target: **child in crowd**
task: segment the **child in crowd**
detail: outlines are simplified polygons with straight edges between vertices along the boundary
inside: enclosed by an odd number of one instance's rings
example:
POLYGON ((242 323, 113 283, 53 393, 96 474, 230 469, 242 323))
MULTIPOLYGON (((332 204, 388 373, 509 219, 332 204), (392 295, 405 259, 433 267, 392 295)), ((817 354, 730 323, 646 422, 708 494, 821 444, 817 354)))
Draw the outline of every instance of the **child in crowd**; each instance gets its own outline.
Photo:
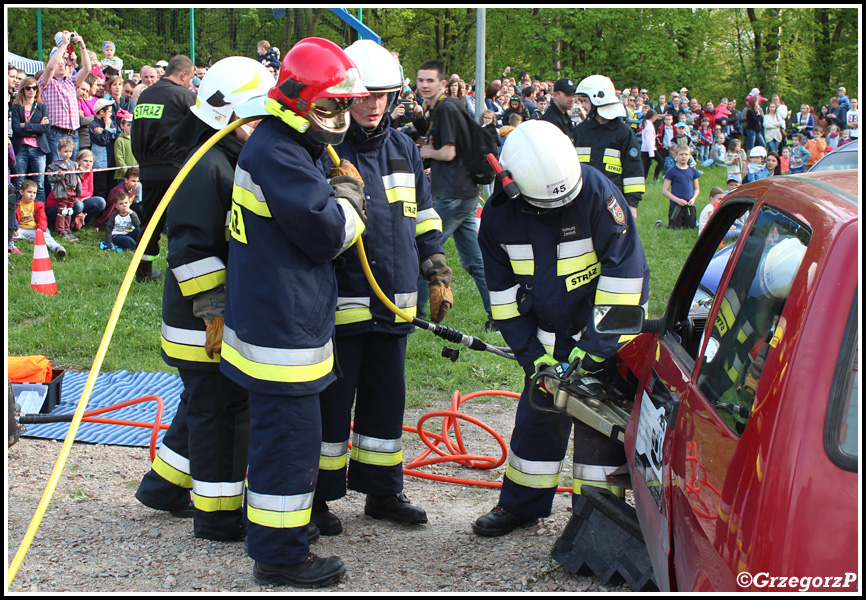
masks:
POLYGON ((839 140, 838 147, 841 147, 850 142, 853 141, 850 134, 851 133, 850 129, 846 128, 841 131, 839 140))
POLYGON ((780 159, 780 167, 782 174, 789 174, 790 154, 790 148, 786 145, 781 151, 779 161, 780 159))
POLYGON ((657 163, 653 177, 653 181, 657 181, 659 176, 659 170, 666 171, 666 167, 667 159, 670 153, 670 145, 674 135, 673 126, 673 115, 666 113, 656 132, 656 156, 657 163))
POLYGON ((58 140, 58 152, 60 159, 52 163, 47 167, 48 179, 53 185, 53 193, 57 206, 57 212, 54 228, 60 239, 75 242, 79 240, 70 231, 74 203, 81 195, 81 185, 78 173, 78 164, 71 159, 74 148, 74 142, 71 137, 65 136, 58 140))
MULTIPOLYGON (((90 133, 91 147, 95 169, 105 169, 114 166, 114 143, 118 133, 114 123, 111 119, 111 112, 114 101, 110 99, 98 99, 94 106, 95 117, 90 126, 90 133)), ((99 171, 94 178, 94 192, 101 197, 107 196, 113 177, 111 171, 99 171)))
POLYGON ((139 182, 140 173, 138 167, 131 167, 126 170, 124 179, 109 192, 106 207, 102 213, 97 219, 95 225, 97 232, 104 226, 114 209, 115 203, 115 199, 118 194, 124 194, 130 198, 132 210, 142 219, 143 211, 141 203, 141 191, 142 187, 139 182))
MULTIPOLYGON (((116 167, 138 167, 138 162, 132 152, 131 141, 131 131, 133 119, 133 114, 127 111, 122 110, 118 112, 118 117, 120 121, 120 130, 114 144, 114 158, 116 167)), ((125 174, 126 170, 117 168, 114 173, 115 184, 125 178, 125 174)))
POLYGON ((737 189, 740 185, 740 180, 735 178, 728 178, 726 184, 726 188, 727 194, 737 189))
POLYGON ((809 152, 810 156, 807 162, 807 167, 813 166, 815 162, 822 157, 826 148, 827 144, 822 131, 820 128, 816 127, 812 132, 812 138, 804 144, 804 148, 809 152))
POLYGON ((826 145, 825 152, 828 152, 834 150, 838 147, 838 143, 840 138, 839 131, 839 127, 835 124, 830 125, 829 132, 826 139, 826 145))
POLYGON ((257 45, 257 60, 265 66, 272 65, 276 70, 278 72, 280 68, 280 62, 275 50, 271 46, 267 40, 260 40, 257 45))
POLYGON ((509 117, 509 121, 508 125, 505 125, 499 129, 500 143, 504 144, 506 138, 517 126, 523 122, 523 116, 518 113, 511 113, 509 117))
POLYGON ((708 204, 701 211, 698 222, 698 228, 699 234, 702 232, 712 214, 719 203, 726 193, 726 191, 718 187, 713 187, 710 192, 708 204))
POLYGON ((789 166, 789 174, 796 174, 805 172, 806 167, 811 155, 808 149, 803 146, 806 135, 801 133, 795 133, 792 138, 791 156, 789 166))
POLYGON ((665 180, 663 185, 662 194, 670 200, 668 228, 673 229, 686 228, 691 229, 696 227, 696 214, 695 202, 700 192, 699 179, 702 174, 689 164, 693 154, 687 144, 681 144, 674 147, 674 155, 676 159, 676 165, 665 173, 665 180))
POLYGON ((727 169, 727 176, 728 180, 734 179, 738 182, 742 182, 742 172, 743 166, 746 162, 747 158, 741 147, 740 139, 735 138, 729 141, 728 151, 725 155, 724 163, 727 169))
POLYGON ((75 215, 72 227, 73 232, 81 229, 84 225, 100 215, 106 206, 105 197, 94 194, 94 179, 97 174, 93 172, 94 164, 94 156, 91 150, 84 149, 79 152, 76 159, 80 171, 79 176, 81 183, 81 193, 80 200, 82 204, 80 208, 81 212, 75 215))
POLYGON ((105 41, 103 44, 102 49, 104 57, 99 64, 101 66, 108 66, 112 67, 118 71, 118 73, 122 73, 123 69, 123 60, 115 55, 116 48, 114 42, 110 41, 105 41))
POLYGON ((711 156, 714 166, 725 167, 725 155, 727 151, 725 144, 725 135, 720 133, 716 137, 711 152, 711 156))
POLYGON ((45 212, 44 203, 35 201, 38 189, 37 185, 33 180, 25 179, 22 183, 20 188, 21 196, 19 205, 15 212, 15 217, 18 222, 18 228, 14 239, 25 239, 35 242, 35 233, 38 229, 43 232, 48 250, 55 253, 60 259, 67 255, 65 248, 54 240, 47 228, 47 219, 45 212))
POLYGON ((701 121, 701 125, 699 129, 699 147, 698 162, 702 163, 706 161, 710 158, 710 150, 713 143, 712 134, 712 129, 710 126, 710 121, 708 117, 703 117, 701 121))
POLYGON ((755 146, 749 151, 748 170, 743 180, 744 184, 771 176, 771 174, 766 165, 767 152, 763 146, 755 146))
POLYGON ((105 243, 110 248, 115 247, 132 250, 136 248, 140 233, 141 223, 137 214, 131 210, 130 196, 121 190, 114 195, 114 210, 108 218, 105 229, 105 243))

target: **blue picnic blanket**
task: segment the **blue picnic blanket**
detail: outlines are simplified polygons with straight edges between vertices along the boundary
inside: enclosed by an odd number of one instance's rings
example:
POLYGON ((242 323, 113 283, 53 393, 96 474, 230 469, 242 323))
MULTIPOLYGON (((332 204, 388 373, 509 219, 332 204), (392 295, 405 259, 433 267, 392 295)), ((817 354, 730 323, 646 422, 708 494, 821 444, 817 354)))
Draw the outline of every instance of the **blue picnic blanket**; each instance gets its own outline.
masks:
MULTIPOLYGON (((136 398, 153 395, 162 397, 164 405, 161 423, 170 424, 176 413, 184 385, 177 374, 118 371, 114 373, 102 373, 98 375, 86 411, 107 407, 136 398)), ((153 429, 132 426, 83 422, 77 430, 76 441, 129 446, 149 446, 153 429)), ((79 373, 65 372, 62 382, 60 403, 51 411, 51 415, 74 413, 80 400, 88 376, 86 372, 79 373)), ((149 423, 153 423, 156 417, 157 405, 156 401, 147 401, 98 415, 97 417, 149 423)), ((62 423, 28 424, 21 437, 30 437, 54 439, 65 439, 71 423, 62 423)), ((161 441, 165 430, 160 430, 157 446, 161 441)))

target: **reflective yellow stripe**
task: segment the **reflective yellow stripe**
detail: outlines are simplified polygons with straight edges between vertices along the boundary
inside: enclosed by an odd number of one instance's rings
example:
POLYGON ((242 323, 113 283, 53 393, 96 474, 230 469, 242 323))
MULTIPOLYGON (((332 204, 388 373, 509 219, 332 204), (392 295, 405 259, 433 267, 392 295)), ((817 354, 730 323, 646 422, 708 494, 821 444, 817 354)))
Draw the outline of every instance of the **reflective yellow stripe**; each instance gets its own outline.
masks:
POLYGON ((639 305, 643 282, 643 278, 625 278, 606 276, 601 276, 598 283, 595 300, 596 305, 639 305))
POLYGON ((163 322, 161 328, 161 347, 169 357, 195 362, 218 363, 221 358, 217 352, 212 360, 208 357, 204 348, 206 341, 206 330, 189 330, 172 327, 163 322))
POLYGON ((348 199, 342 198, 336 198, 337 202, 342 206, 346 220, 344 228, 344 242, 341 249, 341 253, 353 245, 365 230, 365 225, 361 217, 357 212, 352 204, 348 199))
POLYGON ((508 255, 512 270, 515 275, 521 275, 532 276, 534 273, 534 253, 531 244, 517 244, 513 245, 501 245, 508 255))
POLYGON ((416 197, 415 188, 395 187, 390 189, 386 189, 385 192, 386 197, 389 203, 402 202, 414 202, 416 197))
POLYGON ((555 333, 546 331, 539 328, 536 336, 539 341, 545 349, 546 354, 552 356, 554 352, 555 343, 556 337, 555 333))
POLYGON ((573 274, 566 277, 566 291, 572 291, 590 282, 600 275, 600 263, 595 263, 584 270, 573 274))
MULTIPOLYGON (((411 317, 417 317, 417 306, 413 306, 411 307, 407 307, 402 309, 405 313, 411 317)), ((400 315, 395 315, 395 322, 411 322, 404 319, 400 315)))
POLYGON ((335 321, 335 325, 342 325, 360 322, 370 320, 373 318, 369 308, 356 308, 352 309, 339 310, 336 314, 335 321))
POLYGON ((213 289, 226 282, 226 272, 224 270, 213 273, 182 282, 178 281, 181 292, 184 296, 190 296, 213 289))
POLYGON ((420 211, 416 216, 416 224, 415 237, 419 236, 422 234, 433 230, 442 231, 442 221, 435 209, 430 208, 420 211))
POLYGON ((188 472, 183 471, 178 468, 179 464, 173 457, 185 460, 186 464, 186 470, 188 471, 188 460, 184 459, 163 445, 160 449, 152 465, 153 470, 162 477, 171 483, 180 487, 192 489, 192 479, 188 472), (178 466, 174 466, 167 461, 173 462, 178 466))
POLYGON ((354 433, 351 454, 352 460, 370 465, 392 467, 402 463, 402 442, 401 438, 393 439, 382 439, 361 435, 354 433))
POLYGON ((193 490, 193 499, 195 508, 206 512, 229 511, 240 509, 243 503, 243 481, 237 482, 204 482, 194 480, 192 484, 193 490))
POLYGON ((313 492, 291 496, 282 496, 259 494, 247 489, 247 517, 252 522, 266 527, 277 528, 284 528, 303 527, 307 526, 310 520, 313 492))
POLYGON ((591 147, 576 147, 576 152, 581 163, 589 163, 591 158, 591 147))
POLYGON ((634 193, 641 193, 645 192, 645 177, 635 177, 631 178, 623 178, 623 194, 634 193))
POLYGON ((323 470, 340 470, 346 466, 348 457, 348 440, 343 442, 335 443, 322 442, 320 457, 319 468, 323 470))
POLYGON ((507 290, 499 291, 489 290, 489 294, 491 305, 492 318, 495 320, 505 320, 519 316, 518 305, 516 299, 519 286, 515 285, 507 290))
POLYGON ((581 480, 574 479, 573 482, 573 494, 580 494, 582 485, 588 485, 597 487, 607 489, 612 493, 619 497, 624 497, 624 488, 606 483, 599 482, 595 481, 581 480))
POLYGON ((564 276, 584 270, 590 266, 598 263, 597 255, 593 251, 585 255, 566 259, 557 260, 557 276, 564 276))
POLYGON ((261 217, 271 218, 271 214, 265 197, 259 185, 254 183, 250 174, 239 167, 236 167, 232 198, 234 202, 261 217))
POLYGON ((531 461, 517 457, 513 452, 509 457, 505 476, 512 481, 523 486, 538 489, 555 488, 558 484, 562 461, 531 461))
MULTIPOLYGON (((393 302, 399 308, 409 315, 413 317, 417 315, 417 291, 413 292, 395 294, 393 302)), ((399 316, 395 314, 395 322, 408 322, 399 316)))
POLYGON ((321 348, 299 349, 267 348, 246 343, 238 339, 236 333, 226 325, 224 329, 222 352, 223 359, 251 377, 265 381, 286 382, 311 382, 326 376, 333 368, 333 348, 331 339, 321 348))

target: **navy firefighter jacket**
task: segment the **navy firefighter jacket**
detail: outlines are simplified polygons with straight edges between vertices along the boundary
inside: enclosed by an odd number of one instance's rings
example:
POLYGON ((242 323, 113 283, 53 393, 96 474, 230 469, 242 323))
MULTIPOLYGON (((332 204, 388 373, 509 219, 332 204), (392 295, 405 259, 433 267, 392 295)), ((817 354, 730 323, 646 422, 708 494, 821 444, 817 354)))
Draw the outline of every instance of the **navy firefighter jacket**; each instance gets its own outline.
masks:
POLYGON ((635 336, 596 335, 589 324, 593 305, 644 305, 648 302, 649 270, 631 212, 621 192, 609 179, 588 165, 582 165, 582 189, 573 202, 561 208, 539 209, 522 200, 488 201, 482 215, 479 237, 494 319, 521 366, 531 365, 546 353, 564 362, 575 347, 602 358, 611 357, 620 346, 635 336))
POLYGON ((325 147, 277 118, 265 117, 241 150, 235 173, 230 231, 230 249, 226 277, 226 302, 221 369, 226 376, 253 392, 300 396, 318 393, 334 380, 333 334, 337 294, 333 260, 359 238, 364 225, 347 199, 338 198, 318 164, 325 147))
MULTIPOLYGON (((355 165, 364 180, 367 224, 363 241, 370 268, 381 289, 394 304, 412 316, 416 316, 418 279, 421 261, 434 254, 443 253, 441 219, 434 209, 429 185, 417 146, 409 137, 390 126, 390 116, 386 116, 369 137, 364 129, 353 121, 344 141, 335 148, 339 156, 355 165)), ((336 331, 338 336, 372 332, 407 334, 413 330, 413 326, 389 310, 373 292, 362 269, 358 252, 353 249, 341 255, 337 263, 338 296, 336 318, 336 331)), ((325 155, 322 162, 327 174, 332 164, 329 155, 325 155)))

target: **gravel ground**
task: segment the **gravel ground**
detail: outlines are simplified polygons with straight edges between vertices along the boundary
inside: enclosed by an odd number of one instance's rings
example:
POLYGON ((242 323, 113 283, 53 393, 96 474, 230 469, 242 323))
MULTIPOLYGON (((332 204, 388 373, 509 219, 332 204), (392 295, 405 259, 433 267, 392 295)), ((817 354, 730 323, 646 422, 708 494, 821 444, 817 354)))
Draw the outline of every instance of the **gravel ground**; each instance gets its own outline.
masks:
MULTIPOLYGON (((245 554, 242 543, 215 542, 193 538, 191 522, 141 506, 133 496, 138 483, 149 467, 148 449, 76 443, 39 529, 9 591, 16 592, 252 592, 293 590, 258 586, 252 578, 252 562, 245 554)), ((375 592, 449 592, 453 593, 631 591, 627 586, 604 586, 593 576, 571 575, 549 556, 570 515, 570 496, 558 493, 551 517, 501 538, 481 538, 472 532, 470 523, 496 505, 498 490, 406 477, 405 493, 428 513, 429 523, 421 526, 405 526, 367 517, 363 514, 364 496, 353 492, 329 506, 343 519, 344 533, 334 537, 322 537, 310 548, 321 556, 339 555, 348 566, 347 574, 339 584, 323 591, 340 593, 375 592)), ((37 506, 61 448, 61 442, 23 438, 7 452, 7 567, 17 550, 37 506)), ((494 398, 472 407, 464 405, 466 412, 485 421, 508 441, 515 404, 494 398)), ((468 453, 499 456, 498 444, 486 432, 465 423, 462 428, 468 453)), ((449 463, 423 468, 425 472, 486 480, 501 481, 504 465, 493 471, 476 471, 449 463)), ((419 456, 425 448, 415 434, 404 435, 404 456, 407 462, 419 456)), ((407 411, 407 423, 414 424, 425 410, 407 411)), ((569 459, 562 473, 571 473, 569 459)))

